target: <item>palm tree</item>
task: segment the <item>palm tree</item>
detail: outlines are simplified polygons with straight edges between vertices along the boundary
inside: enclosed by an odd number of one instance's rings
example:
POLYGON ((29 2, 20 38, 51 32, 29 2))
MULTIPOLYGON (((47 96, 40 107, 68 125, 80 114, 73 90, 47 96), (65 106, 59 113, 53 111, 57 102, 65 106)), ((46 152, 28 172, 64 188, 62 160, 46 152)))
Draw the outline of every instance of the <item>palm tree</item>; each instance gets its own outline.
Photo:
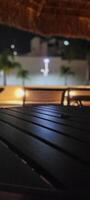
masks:
POLYGON ((25 84, 25 80, 29 78, 29 71, 21 68, 18 72, 17 75, 19 77, 22 79, 22 85, 24 88, 25 84))
POLYGON ((69 66, 63 66, 65 65, 61 66, 61 70, 60 71, 62 76, 65 76, 65 85, 67 85, 68 77, 70 75, 74 75, 75 73, 71 70, 69 66))
POLYGON ((3 85, 6 86, 7 84, 7 74, 8 74, 13 70, 17 68, 21 68, 21 64, 17 62, 15 62, 14 57, 14 55, 9 51, 4 51, 0 56, 0 70, 4 71, 3 72, 3 85))

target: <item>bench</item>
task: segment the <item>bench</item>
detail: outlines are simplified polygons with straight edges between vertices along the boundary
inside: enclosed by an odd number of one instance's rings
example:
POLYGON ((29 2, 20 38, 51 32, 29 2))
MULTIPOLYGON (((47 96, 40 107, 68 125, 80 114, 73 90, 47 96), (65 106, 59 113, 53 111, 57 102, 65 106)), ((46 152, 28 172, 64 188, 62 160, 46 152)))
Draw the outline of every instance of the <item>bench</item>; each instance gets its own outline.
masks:
POLYGON ((48 104, 52 103, 52 104, 54 103, 55 105, 57 101, 62 105, 64 105, 64 100, 66 89, 67 88, 51 88, 53 87, 49 88, 44 88, 40 87, 42 88, 37 87, 33 88, 35 87, 28 88, 30 87, 24 87, 24 91, 23 102, 23 106, 27 105, 26 104, 27 96, 27 91, 29 92, 33 92, 33 95, 30 96, 32 96, 31 101, 33 103, 39 104, 43 104, 47 103, 48 104), (59 96, 61 96, 61 100, 58 99, 60 99, 59 96))
POLYGON ((90 96, 88 95, 75 95, 77 96, 70 97, 70 100, 71 102, 75 102, 78 106, 81 105, 79 106, 83 106, 83 102, 88 102, 86 101, 90 102, 90 96))
MULTIPOLYGON (((67 91, 67 105, 71 105, 71 103, 74 103, 79 106, 83 106, 83 102, 90 102, 90 94, 83 94, 83 92, 90 92, 90 88, 67 88, 66 93, 67 91), (71 94, 70 96, 70 92, 73 91, 78 92, 78 94, 72 96, 71 94), (82 94, 79 94, 80 93, 82 94)), ((65 95, 64 98, 65 100, 65 95)))

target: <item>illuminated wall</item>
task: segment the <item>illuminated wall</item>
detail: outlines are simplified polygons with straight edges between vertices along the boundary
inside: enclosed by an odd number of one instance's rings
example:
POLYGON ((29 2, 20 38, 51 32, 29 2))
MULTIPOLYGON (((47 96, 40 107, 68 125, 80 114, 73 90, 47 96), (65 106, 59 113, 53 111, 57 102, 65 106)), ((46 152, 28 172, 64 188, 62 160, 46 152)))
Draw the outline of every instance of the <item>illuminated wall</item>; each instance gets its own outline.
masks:
MULTIPOLYGON (((86 85, 87 79, 87 72, 88 66, 86 61, 78 61, 76 60, 74 61, 69 64, 68 62, 61 59, 57 57, 50 58, 49 68, 50 70, 49 75, 46 77, 42 76, 44 75, 39 71, 44 67, 43 57, 33 57, 26 56, 22 57, 16 57, 16 60, 20 62, 22 64, 23 68, 28 69, 30 73, 30 79, 28 80, 26 80, 26 85, 30 86, 35 85, 64 85, 65 81, 65 77, 62 77, 61 73, 60 75, 60 67, 63 65, 70 65, 72 70, 73 71, 75 72, 75 76, 69 76, 68 79, 68 84, 73 85, 86 85)), ((17 72, 13 72, 11 76, 11 74, 7 77, 7 81, 8 85, 21 85, 22 83, 21 79, 17 78, 16 73, 17 72)), ((3 83, 3 78, 1 74, 0 76, 0 85, 4 84, 3 83)))

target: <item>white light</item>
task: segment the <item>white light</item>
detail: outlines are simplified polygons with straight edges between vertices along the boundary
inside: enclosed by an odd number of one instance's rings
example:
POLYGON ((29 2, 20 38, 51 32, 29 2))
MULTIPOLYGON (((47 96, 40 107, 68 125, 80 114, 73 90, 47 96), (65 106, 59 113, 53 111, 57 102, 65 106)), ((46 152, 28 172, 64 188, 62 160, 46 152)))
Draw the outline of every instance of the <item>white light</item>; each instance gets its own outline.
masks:
POLYGON ((23 89, 19 88, 20 89, 16 89, 15 94, 16 97, 19 98, 23 97, 25 94, 23 89))
POLYGON ((17 56, 17 51, 14 51, 13 54, 15 56, 17 56))
POLYGON ((13 44, 11 44, 11 49, 14 49, 15 47, 15 45, 13 44))
POLYGON ((51 61, 47 58, 45 58, 44 61, 44 63, 49 63, 51 61))
POLYGON ((69 45, 69 41, 65 40, 64 43, 65 46, 68 46, 69 45))
POLYGON ((76 92, 77 91, 70 91, 70 96, 72 97, 77 95, 76 92))
MULTIPOLYGON (((72 97, 76 95, 77 95, 76 92, 77 91, 70 91, 69 95, 72 97)), ((66 98, 68 96, 68 92, 66 92, 65 95, 66 98)))
POLYGON ((46 71, 45 69, 41 69, 41 73, 42 72, 44 76, 47 76, 49 72, 46 68, 46 71))
POLYGON ((44 76, 47 76, 49 72, 49 64, 50 60, 47 58, 44 59, 45 68, 41 69, 41 73, 42 72, 44 76))

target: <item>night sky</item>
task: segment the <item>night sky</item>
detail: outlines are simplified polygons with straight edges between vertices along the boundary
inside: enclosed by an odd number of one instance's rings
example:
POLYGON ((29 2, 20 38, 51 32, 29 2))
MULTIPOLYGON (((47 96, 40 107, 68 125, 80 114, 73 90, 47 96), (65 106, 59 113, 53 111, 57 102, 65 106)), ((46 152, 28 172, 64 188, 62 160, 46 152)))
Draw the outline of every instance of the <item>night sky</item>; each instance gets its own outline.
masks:
POLYGON ((22 54, 26 53, 30 51, 30 41, 33 36, 33 34, 28 33, 24 31, 19 30, 12 28, 11 28, 4 26, 0 25, 0 52, 1 52, 7 49, 10 49, 11 44, 14 44, 15 46, 15 50, 19 53, 17 54, 22 54))
MULTIPOLYGON (((30 45, 32 38, 36 36, 35 34, 31 33, 16 29, 8 27, 9 26, 0 25, 0 53, 4 51, 4 50, 11 49, 11 44, 14 44, 15 46, 14 52, 15 51, 17 51, 18 55, 22 55, 27 53, 30 52, 30 45)), ((68 38, 69 42, 70 42, 70 46, 69 47, 61 46, 60 55, 58 53, 58 56, 62 55, 61 56, 65 57, 70 48, 71 48, 75 49, 77 53, 77 57, 80 56, 78 57, 84 58, 86 55, 89 50, 90 52, 90 42, 85 40, 80 40, 72 39, 68 38)), ((67 38, 59 37, 54 38, 56 39, 55 44, 53 44, 54 48, 57 49, 59 43, 65 40, 67 38)), ((49 48, 52 48, 52 44, 50 44, 50 41, 53 37, 46 38, 42 37, 43 40, 46 40, 49 48)), ((50 56, 57 56, 57 52, 55 52, 55 50, 53 55, 52 52, 49 52, 50 56)))

